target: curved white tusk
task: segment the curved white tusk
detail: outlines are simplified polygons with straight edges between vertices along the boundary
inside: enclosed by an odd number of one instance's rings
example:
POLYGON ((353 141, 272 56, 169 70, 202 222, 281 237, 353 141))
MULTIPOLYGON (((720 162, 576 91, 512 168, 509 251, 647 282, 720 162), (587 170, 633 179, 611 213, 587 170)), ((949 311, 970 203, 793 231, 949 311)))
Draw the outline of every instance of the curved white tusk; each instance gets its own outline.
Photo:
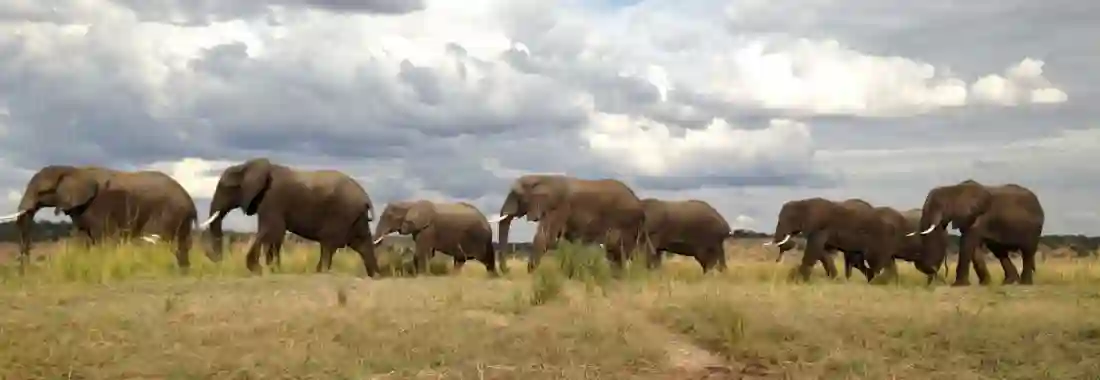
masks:
POLYGON ((210 224, 217 218, 223 214, 223 212, 217 212, 202 223, 201 223, 199 227, 200 229, 204 229, 210 224))
POLYGON ((792 237, 788 234, 784 236, 784 238, 779 242, 775 243, 771 242, 767 242, 762 245, 766 246, 775 245, 780 245, 784 244, 789 241, 790 237, 792 237))
POLYGON ((491 218, 487 221, 490 223, 498 223, 503 220, 509 217, 509 215, 498 215, 491 218))
POLYGON ((382 242, 385 236, 383 235, 374 240, 372 244, 376 245, 382 242))
POLYGON ((7 222, 16 219, 28 211, 26 210, 22 211, 20 211, 12 214, 1 216, 0 217, 0 222, 7 222))
POLYGON ((936 224, 933 224, 929 226, 929 228, 924 231, 920 232, 921 235, 925 235, 932 232, 936 227, 936 224))
POLYGON ((160 240, 160 236, 156 234, 152 234, 141 237, 143 240, 152 244, 156 244, 160 240))

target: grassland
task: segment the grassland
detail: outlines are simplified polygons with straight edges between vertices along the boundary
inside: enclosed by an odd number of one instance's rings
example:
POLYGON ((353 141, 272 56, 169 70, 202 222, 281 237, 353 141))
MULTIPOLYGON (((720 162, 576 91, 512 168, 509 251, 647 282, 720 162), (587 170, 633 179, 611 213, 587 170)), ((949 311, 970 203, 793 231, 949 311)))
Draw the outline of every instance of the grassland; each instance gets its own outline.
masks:
MULTIPOLYGON (((44 253, 26 276, 20 277, 10 262, 0 268, 0 379, 589 379, 1091 379, 1100 376, 1100 265, 1090 259, 1050 259, 1040 263, 1036 286, 950 288, 943 285, 925 287, 923 278, 902 262, 900 277, 871 286, 857 273, 849 280, 826 280, 818 267, 812 283, 792 283, 788 278, 795 254, 778 264, 753 241, 730 249, 730 269, 703 276, 694 261, 673 258, 654 273, 632 267, 616 281, 595 251, 563 246, 535 274, 527 274, 524 261, 512 260, 506 277, 490 279, 480 263, 470 261, 460 273, 447 273, 451 263, 440 255, 432 264, 434 276, 403 277, 398 257, 388 254, 382 260, 391 277, 377 280, 355 277, 363 271, 355 253, 339 251, 333 274, 311 274, 318 253, 313 245, 284 246, 283 269, 275 274, 249 276, 240 252, 215 265, 196 251, 190 276, 177 275, 173 258, 164 248, 142 245, 79 249, 62 244, 35 250, 44 253)), ((990 263, 998 283, 999 265, 990 263)))

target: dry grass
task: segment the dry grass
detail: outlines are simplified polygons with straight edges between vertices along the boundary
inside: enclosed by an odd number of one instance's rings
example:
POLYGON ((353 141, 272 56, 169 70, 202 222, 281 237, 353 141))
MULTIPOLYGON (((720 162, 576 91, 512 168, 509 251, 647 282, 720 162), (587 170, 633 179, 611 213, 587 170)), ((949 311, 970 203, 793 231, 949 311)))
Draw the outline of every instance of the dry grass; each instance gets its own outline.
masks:
MULTIPOLYGON (((1090 260, 1048 260, 1040 264, 1036 287, 923 287, 923 277, 903 263, 901 279, 870 286, 857 274, 849 281, 823 279, 820 267, 809 285, 787 281, 795 254, 779 265, 753 243, 731 248, 730 270, 703 276, 694 261, 673 258, 656 274, 632 267, 617 281, 593 250, 563 246, 533 275, 526 274, 524 261, 513 260, 505 277, 490 280, 481 264, 470 260, 460 273, 445 274, 451 262, 440 255, 432 264, 439 275, 407 278, 393 254, 382 258, 393 277, 377 280, 354 277, 363 271, 355 253, 339 251, 333 275, 311 274, 317 255, 315 246, 285 246, 282 273, 250 277, 239 252, 218 266, 195 253, 191 276, 176 275, 174 260, 163 248, 144 246, 105 247, 87 251, 56 245, 22 278, 6 263, 0 288, 0 379, 72 378, 77 379, 391 379, 414 378, 496 379, 588 378, 639 379, 1075 379, 1100 377, 1100 320, 1100 264, 1090 260)), ((989 263, 999 282, 999 265, 989 263)))

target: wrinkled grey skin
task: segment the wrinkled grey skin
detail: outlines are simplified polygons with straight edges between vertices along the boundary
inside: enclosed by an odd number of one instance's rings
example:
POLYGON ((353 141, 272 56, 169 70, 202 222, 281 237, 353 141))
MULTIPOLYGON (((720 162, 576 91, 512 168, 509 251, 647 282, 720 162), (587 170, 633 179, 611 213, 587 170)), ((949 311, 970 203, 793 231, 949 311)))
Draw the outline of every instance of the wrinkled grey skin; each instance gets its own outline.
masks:
POLYGON ((931 275, 946 257, 947 242, 945 236, 936 231, 946 230, 949 224, 961 233, 960 248, 955 280, 951 286, 966 286, 970 284, 969 277, 970 263, 974 264, 981 284, 988 284, 989 276, 984 261, 976 257, 978 248, 983 245, 1000 261, 1005 274, 1004 284, 1033 284, 1033 274, 1035 270, 1035 258, 1045 219, 1045 212, 1037 196, 1030 190, 1015 183, 989 187, 973 180, 966 180, 956 184, 931 188, 925 197, 919 228, 910 234, 920 236, 923 248, 916 267, 923 272, 931 275), (1020 251, 1023 262, 1023 273, 1018 273, 1009 256, 1010 251, 1020 251))
POLYGON ((715 267, 721 272, 727 268, 724 245, 728 239, 732 239, 732 231, 728 223, 709 203, 699 200, 664 200, 653 198, 647 198, 642 200, 645 211, 644 231, 647 237, 645 246, 649 260, 647 264, 650 269, 658 268, 664 251, 692 257, 699 263, 704 273, 715 267))
POLYGON ((570 230, 572 236, 588 241, 601 241, 614 271, 620 272, 627 257, 633 253, 639 244, 644 220, 644 212, 641 201, 631 189, 620 181, 611 179, 587 180, 561 175, 534 174, 521 176, 514 181, 497 217, 490 222, 499 222, 499 242, 505 247, 507 243, 511 220, 525 216, 527 220, 539 223, 534 239, 534 248, 528 264, 528 272, 534 271, 544 254, 551 245, 566 235, 565 231, 570 230))
POLYGON ((153 241, 168 241, 175 244, 177 265, 184 274, 190 269, 189 253, 192 242, 192 228, 196 221, 196 211, 191 197, 179 183, 169 176, 159 171, 120 171, 92 166, 49 165, 44 167, 34 174, 27 184, 16 214, 0 217, 3 221, 15 219, 20 236, 21 268, 26 264, 31 247, 29 228, 38 209, 54 206, 56 214, 63 213, 69 216, 86 244, 91 245, 110 239, 127 239, 141 238, 153 241))
POLYGON ((333 253, 340 248, 349 247, 361 256, 368 277, 377 277, 379 272, 369 223, 373 218, 374 206, 366 191, 352 178, 341 172, 333 170, 296 170, 272 162, 265 158, 256 158, 226 168, 220 178, 210 205, 210 217, 202 225, 209 225, 217 256, 221 256, 223 248, 222 220, 228 212, 240 207, 246 216, 257 216, 257 233, 248 250, 246 264, 251 273, 259 273, 259 256, 261 248, 267 250, 268 257, 278 257, 285 234, 289 231, 306 239, 318 242, 320 246, 320 257, 315 270, 319 272, 331 270, 333 253))
POLYGON ((483 263, 492 277, 498 275, 495 263, 499 263, 501 273, 507 270, 503 259, 494 248, 492 238, 492 230, 485 216, 471 204, 464 202, 447 203, 420 200, 388 203, 376 226, 376 245, 381 244, 385 236, 394 233, 413 236, 415 247, 414 266, 418 273, 426 272, 428 259, 437 251, 452 256, 456 270, 460 270, 468 259, 475 259, 483 263))

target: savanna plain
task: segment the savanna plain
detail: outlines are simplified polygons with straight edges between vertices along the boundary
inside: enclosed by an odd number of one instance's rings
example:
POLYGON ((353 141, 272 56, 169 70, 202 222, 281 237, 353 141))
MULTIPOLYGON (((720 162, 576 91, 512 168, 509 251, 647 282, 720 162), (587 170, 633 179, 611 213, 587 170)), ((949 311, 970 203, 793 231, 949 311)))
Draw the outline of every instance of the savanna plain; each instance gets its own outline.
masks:
POLYGON ((240 245, 220 263, 211 262, 196 248, 190 275, 179 275, 168 248, 139 243, 89 248, 63 242, 36 245, 34 262, 22 277, 11 254, 0 268, 0 378, 5 379, 871 379, 1090 379, 1100 377, 1100 263, 1090 258, 1048 258, 1039 262, 1035 286, 1001 286, 1000 265, 990 260, 993 285, 972 287, 952 288, 941 282, 928 286, 911 264, 898 261, 899 275, 867 284, 861 274, 829 280, 818 265, 810 283, 795 282, 790 275, 799 255, 791 251, 781 264, 758 240, 744 239, 728 246, 729 270, 704 274, 690 258, 668 258, 658 271, 646 271, 641 263, 630 265, 620 278, 614 278, 598 250, 566 244, 549 254, 535 274, 526 273, 524 258, 510 258, 508 274, 490 279, 481 263, 470 261, 456 274, 448 257, 438 254, 431 264, 431 274, 412 277, 406 273, 412 259, 384 250, 379 255, 386 278, 366 279, 358 255, 341 249, 331 274, 314 274, 317 246, 303 243, 284 244, 281 269, 249 276, 240 245))

